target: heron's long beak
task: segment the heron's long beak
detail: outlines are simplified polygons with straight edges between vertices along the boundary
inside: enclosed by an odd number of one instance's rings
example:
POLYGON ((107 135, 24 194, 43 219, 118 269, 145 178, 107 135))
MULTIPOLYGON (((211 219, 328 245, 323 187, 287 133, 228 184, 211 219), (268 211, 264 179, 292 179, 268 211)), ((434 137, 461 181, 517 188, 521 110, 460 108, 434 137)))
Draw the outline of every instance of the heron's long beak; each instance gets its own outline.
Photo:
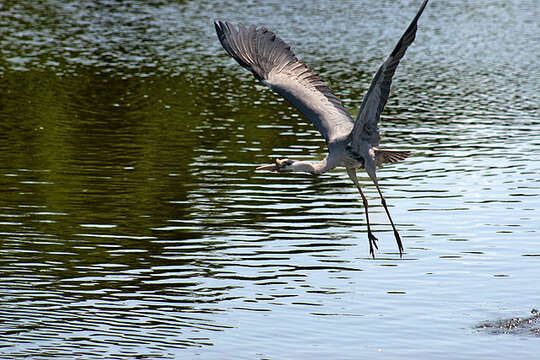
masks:
POLYGON ((275 171, 276 169, 276 164, 274 163, 272 164, 262 165, 256 168, 256 170, 262 170, 275 171))

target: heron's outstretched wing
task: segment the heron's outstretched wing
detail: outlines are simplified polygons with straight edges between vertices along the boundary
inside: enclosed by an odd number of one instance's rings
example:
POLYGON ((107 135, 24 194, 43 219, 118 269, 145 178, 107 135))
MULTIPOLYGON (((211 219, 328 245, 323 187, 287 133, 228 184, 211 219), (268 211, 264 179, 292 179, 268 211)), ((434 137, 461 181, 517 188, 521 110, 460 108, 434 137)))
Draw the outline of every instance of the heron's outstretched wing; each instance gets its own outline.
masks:
POLYGON ((258 28, 252 25, 247 27, 239 23, 238 28, 228 22, 214 21, 215 26, 218 37, 223 47, 239 64, 253 73, 256 78, 264 83, 287 100, 306 116, 323 136, 328 144, 348 136, 353 127, 352 117, 322 79, 297 58, 289 46, 271 31, 264 27, 258 28))
POLYGON ((380 139, 378 123, 382 111, 387 101, 389 95, 392 79, 399 62, 404 55, 408 47, 414 41, 417 29, 417 22, 427 4, 428 0, 425 0, 418 11, 411 23, 402 36, 392 52, 379 68, 371 83, 367 93, 364 98, 351 134, 352 145, 354 149, 362 141, 366 141, 373 146, 378 146, 380 139))

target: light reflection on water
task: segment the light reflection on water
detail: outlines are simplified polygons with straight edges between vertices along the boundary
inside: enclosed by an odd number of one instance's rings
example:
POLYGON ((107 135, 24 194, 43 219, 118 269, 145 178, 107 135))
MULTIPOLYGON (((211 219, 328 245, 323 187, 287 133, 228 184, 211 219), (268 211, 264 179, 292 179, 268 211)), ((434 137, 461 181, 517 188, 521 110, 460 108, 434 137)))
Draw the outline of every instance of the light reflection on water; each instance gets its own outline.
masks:
POLYGON ((398 70, 393 92, 382 118, 383 146, 414 151, 411 159, 378 171, 381 184, 405 243, 406 255, 400 261, 389 225, 374 188, 363 178, 373 224, 381 250, 376 261, 370 261, 361 200, 342 169, 320 176, 257 173, 254 168, 272 158, 320 159, 325 155, 324 142, 310 124, 235 65, 220 48, 211 25, 214 17, 268 25, 293 44, 298 55, 324 76, 354 114, 373 73, 418 5, 410 2, 296 3, 292 5, 189 3, 159 1, 143 4, 102 2, 93 4, 8 2, 0 10, 8 25, 0 30, 3 51, 0 72, 0 355, 12 358, 236 358, 356 358, 360 352, 366 356, 444 358, 529 356, 536 353, 537 339, 474 333, 478 322, 525 316, 538 305, 535 270, 540 258, 536 212, 540 205, 540 154, 538 66, 533 1, 475 2, 457 8, 449 2, 432 2, 421 21, 418 38, 398 70))

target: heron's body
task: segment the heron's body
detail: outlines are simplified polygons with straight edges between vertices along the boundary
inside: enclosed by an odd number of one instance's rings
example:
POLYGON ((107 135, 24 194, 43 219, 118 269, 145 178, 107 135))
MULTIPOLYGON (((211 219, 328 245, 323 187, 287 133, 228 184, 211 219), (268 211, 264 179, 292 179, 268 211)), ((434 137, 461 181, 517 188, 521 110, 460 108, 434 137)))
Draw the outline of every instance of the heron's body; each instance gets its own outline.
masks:
POLYGON ((321 78, 296 58, 290 46, 266 28, 246 27, 240 24, 237 28, 227 22, 216 21, 215 25, 219 40, 227 52, 242 66, 251 71, 256 78, 287 100, 309 119, 325 139, 328 149, 328 156, 320 161, 313 162, 284 159, 256 168, 280 172, 305 172, 319 175, 338 166, 345 167, 349 176, 361 194, 366 214, 370 252, 374 257, 374 248, 377 248, 375 236, 371 232, 368 213, 368 204, 356 176, 356 169, 365 169, 377 188, 384 208, 392 226, 400 254, 404 251, 401 239, 388 210, 386 203, 378 185, 376 169, 386 163, 393 163, 404 159, 409 155, 408 151, 383 150, 378 148, 380 138, 378 124, 379 119, 388 97, 393 75, 400 60, 408 47, 414 40, 417 28, 417 22, 429 0, 424 0, 418 12, 392 52, 380 67, 374 77, 355 120, 321 78))

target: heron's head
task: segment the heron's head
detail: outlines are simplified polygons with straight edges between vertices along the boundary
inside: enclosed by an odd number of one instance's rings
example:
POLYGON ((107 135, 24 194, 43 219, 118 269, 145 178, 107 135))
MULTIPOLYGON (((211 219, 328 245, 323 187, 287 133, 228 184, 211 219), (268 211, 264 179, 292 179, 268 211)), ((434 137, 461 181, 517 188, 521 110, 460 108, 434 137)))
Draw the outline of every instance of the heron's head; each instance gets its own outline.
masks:
POLYGON ((284 159, 276 159, 274 163, 257 167, 256 170, 265 170, 279 172, 289 172, 294 170, 290 167, 294 164, 294 161, 287 158, 282 158, 284 159))

